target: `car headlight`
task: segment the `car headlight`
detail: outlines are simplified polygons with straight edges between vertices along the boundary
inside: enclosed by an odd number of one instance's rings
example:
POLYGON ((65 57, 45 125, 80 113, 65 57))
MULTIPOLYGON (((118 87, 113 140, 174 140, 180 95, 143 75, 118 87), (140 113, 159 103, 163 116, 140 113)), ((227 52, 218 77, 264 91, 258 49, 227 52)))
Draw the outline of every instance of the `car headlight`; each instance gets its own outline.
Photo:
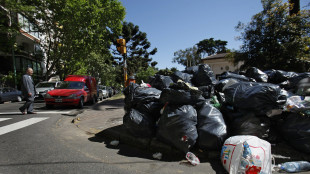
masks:
POLYGON ((76 94, 72 94, 67 97, 68 98, 76 98, 78 96, 76 94))
POLYGON ((50 94, 46 93, 45 98, 53 98, 50 94))

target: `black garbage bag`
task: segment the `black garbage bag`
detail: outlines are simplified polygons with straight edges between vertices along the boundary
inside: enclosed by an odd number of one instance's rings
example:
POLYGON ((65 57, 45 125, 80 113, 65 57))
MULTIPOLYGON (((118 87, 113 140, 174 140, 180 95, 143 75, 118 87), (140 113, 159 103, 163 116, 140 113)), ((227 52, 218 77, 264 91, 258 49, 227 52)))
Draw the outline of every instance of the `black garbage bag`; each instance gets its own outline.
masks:
POLYGON ((197 88, 202 92, 202 95, 205 99, 210 98, 213 96, 214 96, 214 86, 212 85, 208 85, 210 86, 201 86, 197 88))
POLYGON ((164 105, 160 102, 149 102, 147 103, 138 103, 135 109, 136 109, 140 112, 144 114, 146 114, 152 117, 155 121, 155 122, 158 121, 159 118, 161 114, 160 115, 160 111, 164 105))
POLYGON ((160 97, 161 93, 161 91, 155 88, 144 87, 140 87, 139 85, 132 83, 124 90, 125 98, 124 100, 125 104, 125 110, 127 111, 132 108, 135 108, 138 103, 146 103, 154 101, 158 101, 160 97))
POLYGON ((154 118, 150 115, 145 113, 142 113, 135 109, 130 109, 130 111, 125 114, 123 118, 123 124, 128 131, 129 132, 134 136, 136 136, 142 138, 150 138, 155 136, 155 131, 156 133, 155 127, 156 123, 154 118))
POLYGON ((168 88, 170 89, 164 89, 161 94, 160 99, 160 100, 163 104, 167 103, 167 102, 172 104, 179 105, 194 104, 200 101, 203 101, 204 99, 202 96, 202 92, 198 90, 178 90, 172 89, 168 88))
POLYGON ((161 90, 166 89, 164 88, 169 88, 170 84, 174 82, 173 81, 170 76, 166 76, 155 74, 156 75, 152 78, 150 78, 150 85, 155 88, 161 90))
POLYGON ((294 72, 288 72, 280 70, 268 70, 270 71, 265 71, 265 72, 268 76, 268 82, 271 83, 275 84, 279 84, 289 79, 290 78, 297 76, 298 76, 298 74, 294 72))
POLYGON ((252 135, 261 138, 268 136, 269 124, 267 124, 261 121, 261 117, 257 117, 254 112, 246 111, 236 111, 231 109, 223 108, 221 110, 225 119, 225 120, 228 124, 227 125, 229 131, 228 131, 230 135, 228 136, 243 135, 252 135))
POLYGON ((201 149, 215 150, 219 150, 222 146, 224 141, 226 140, 227 134, 227 128, 225 123, 221 112, 206 101, 200 103, 199 110, 197 110, 198 121, 197 124, 198 137, 197 141, 198 145, 201 149))
POLYGON ((181 71, 177 71, 175 72, 171 75, 172 79, 175 83, 179 80, 181 80, 187 83, 191 83, 189 84, 193 83, 191 81, 193 77, 193 75, 191 74, 185 73, 179 72, 181 71))
POLYGON ((250 68, 246 71, 245 76, 251 78, 255 79, 257 83, 258 82, 268 82, 268 75, 262 71, 255 67, 251 67, 253 68, 250 68))
POLYGON ((250 79, 243 75, 235 74, 237 73, 228 72, 224 72, 219 76, 219 80, 221 80, 231 78, 236 79, 240 81, 250 81, 250 79))
POLYGON ((212 70, 211 69, 207 64, 200 64, 198 68, 198 72, 194 74, 193 81, 194 81, 194 85, 198 87, 200 86, 204 86, 215 85, 217 81, 212 70))
POLYGON ((186 67, 186 70, 185 68, 184 73, 192 74, 196 74, 198 71, 199 67, 197 66, 193 66, 189 67, 186 67))
POLYGON ((228 79, 223 79, 217 82, 217 83, 214 88, 216 88, 214 89, 218 92, 223 92, 223 88, 227 85, 227 86, 237 83, 241 82, 237 79, 233 78, 226 78, 228 79))
POLYGON ((269 111, 273 109, 279 109, 285 104, 286 100, 286 96, 281 93, 281 88, 277 85, 266 83, 244 82, 240 82, 229 86, 224 90, 225 98, 226 102, 235 107, 240 109, 254 111, 258 115, 265 115, 269 111))
POLYGON ((307 116, 302 116, 297 113, 289 113, 287 117, 285 118, 283 123, 282 126, 282 132, 281 134, 283 137, 290 145, 299 150, 306 153, 310 153, 310 118, 307 116))
POLYGON ((185 153, 189 151, 189 150, 196 142, 198 135, 196 127, 197 121, 197 113, 193 106, 189 105, 178 106, 174 105, 167 105, 164 110, 163 113, 158 122, 157 137, 160 140, 175 147, 179 150, 185 153))

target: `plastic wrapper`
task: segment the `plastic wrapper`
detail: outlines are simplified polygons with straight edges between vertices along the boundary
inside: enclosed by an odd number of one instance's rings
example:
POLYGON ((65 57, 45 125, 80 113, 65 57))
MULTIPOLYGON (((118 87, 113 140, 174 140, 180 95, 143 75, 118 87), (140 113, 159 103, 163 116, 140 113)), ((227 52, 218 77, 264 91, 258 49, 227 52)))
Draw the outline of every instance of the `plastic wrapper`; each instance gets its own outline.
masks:
POLYGON ((142 113, 135 109, 132 109, 124 115, 123 120, 123 124, 128 131, 129 132, 133 135, 138 137, 145 138, 149 138, 154 137, 155 133, 155 123, 156 123, 152 116, 144 113, 142 113))
POLYGON ((230 174, 245 173, 249 173, 272 174, 272 166, 271 147, 270 143, 257 137, 253 136, 234 136, 227 139, 224 144, 222 148, 221 155, 221 161, 224 167, 230 174))
POLYGON ((256 82, 268 82, 268 75, 262 71, 255 67, 251 67, 253 68, 250 68, 246 71, 245 76, 252 78, 256 80, 256 82))
POLYGON ((194 78, 193 79, 194 83, 197 87, 201 86, 205 86, 214 85, 217 83, 217 80, 216 80, 213 72, 210 67, 206 64, 201 64, 203 65, 199 65, 198 70, 198 72, 194 74, 194 78))
POLYGON ((244 82, 240 82, 227 87, 224 91, 226 102, 240 109, 249 110, 253 111, 259 115, 265 115, 269 111, 273 109, 278 109, 283 107, 286 101, 286 96, 281 93, 281 89, 279 86, 272 84, 264 83, 244 82))
POLYGON ((197 113, 193 106, 189 105, 178 106, 172 105, 167 105, 164 110, 163 113, 158 122, 157 138, 162 141, 175 147, 184 153, 188 152, 191 147, 195 144, 198 137, 196 126, 197 122, 197 113))
POLYGON ((206 101, 203 102, 198 105, 199 110, 197 110, 198 118, 197 130, 198 132, 198 138, 197 142, 199 147, 202 149, 215 150, 219 150, 221 147, 227 135, 227 128, 221 112, 206 101))

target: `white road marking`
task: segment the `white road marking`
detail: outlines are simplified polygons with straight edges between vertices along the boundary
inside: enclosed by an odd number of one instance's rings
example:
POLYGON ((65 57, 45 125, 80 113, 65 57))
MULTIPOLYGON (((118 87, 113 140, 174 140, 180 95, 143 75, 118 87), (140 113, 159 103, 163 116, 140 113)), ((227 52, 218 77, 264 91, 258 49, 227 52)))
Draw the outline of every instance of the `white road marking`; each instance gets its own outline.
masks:
POLYGON ((37 118, 32 118, 22 121, 12 124, 6 126, 0 127, 0 135, 2 135, 10 132, 13 131, 23 128, 36 123, 40 122, 49 118, 50 117, 39 117, 37 118))
MULTIPOLYGON (((69 114, 73 111, 43 111, 41 112, 37 112, 37 114, 69 114)), ((21 112, 0 112, 0 115, 21 115, 21 112)))
POLYGON ((0 122, 3 121, 8 120, 13 118, 0 118, 0 122))

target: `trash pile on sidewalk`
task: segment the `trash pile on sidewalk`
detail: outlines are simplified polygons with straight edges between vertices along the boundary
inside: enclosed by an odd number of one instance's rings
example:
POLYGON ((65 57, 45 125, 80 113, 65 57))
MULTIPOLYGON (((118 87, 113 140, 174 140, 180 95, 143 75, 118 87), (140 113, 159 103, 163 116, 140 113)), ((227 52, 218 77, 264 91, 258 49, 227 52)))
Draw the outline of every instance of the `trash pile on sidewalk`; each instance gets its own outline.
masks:
POLYGON ((294 148, 305 153, 310 153, 310 81, 310 73, 303 73, 287 72, 279 70, 272 70, 264 72, 254 67, 238 74, 229 72, 221 74, 218 82, 209 66, 205 64, 188 68, 182 72, 178 71, 170 76, 156 75, 151 77, 148 85, 140 85, 132 83, 124 90, 125 98, 125 114, 123 118, 124 125, 132 135, 142 138, 151 138, 155 137, 159 140, 172 146, 186 154, 194 148, 198 148, 203 151, 214 150, 221 151, 222 165, 226 167, 227 163, 224 157, 230 159, 234 153, 234 166, 230 166, 227 171, 246 173, 271 173, 271 148, 270 143, 276 143, 283 139, 294 148), (234 144, 235 152, 227 151, 227 144, 234 144), (249 157, 243 156, 246 150, 252 152, 249 157), (265 150, 264 156, 257 148, 265 150), (241 168, 242 164, 247 164, 245 168, 241 168), (248 148, 243 147, 248 143, 248 148))

